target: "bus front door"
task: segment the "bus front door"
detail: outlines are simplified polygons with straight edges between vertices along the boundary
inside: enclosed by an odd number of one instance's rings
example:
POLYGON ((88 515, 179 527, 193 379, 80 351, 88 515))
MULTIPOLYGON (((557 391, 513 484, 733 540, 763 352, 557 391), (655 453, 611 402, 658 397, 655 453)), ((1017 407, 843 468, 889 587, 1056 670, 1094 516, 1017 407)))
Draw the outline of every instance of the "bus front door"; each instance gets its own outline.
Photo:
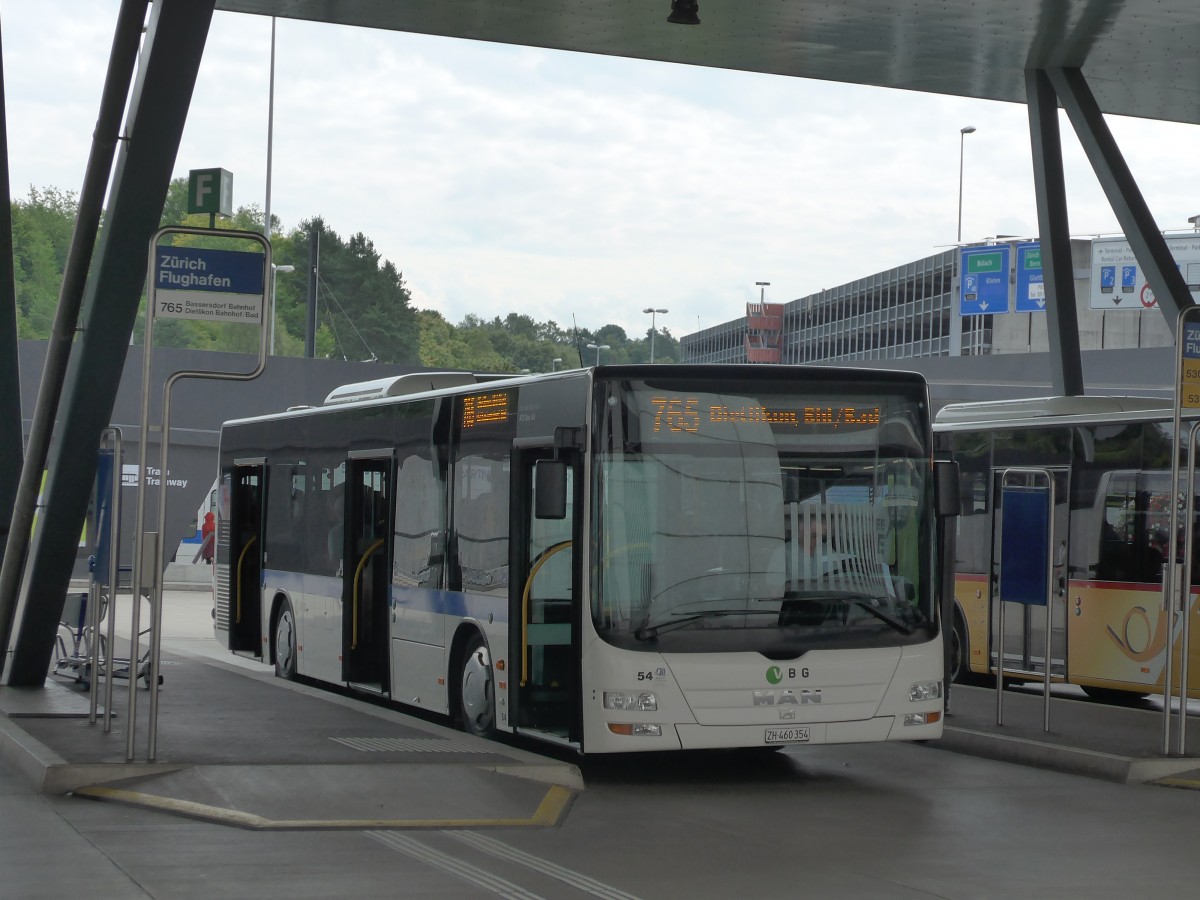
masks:
POLYGON ((515 663, 510 694, 516 715, 516 730, 578 747, 581 740, 582 722, 580 706, 580 616, 581 578, 576 547, 583 530, 577 520, 581 504, 577 495, 579 482, 576 452, 560 450, 556 461, 549 450, 517 454, 516 479, 519 501, 513 507, 512 564, 517 576, 510 581, 512 659, 515 663), (539 509, 539 488, 544 502, 539 509))
POLYGON ((1047 558, 1053 562, 1053 576, 1047 604, 1004 601, 1004 672, 1043 678, 1045 671, 1047 622, 1051 630, 1051 650, 1050 675, 1066 677, 1066 605, 1064 601, 1068 570, 1070 477, 1068 469, 1050 469, 1054 482, 1053 536, 1046 534, 1048 557, 1043 556, 1042 549, 1029 547, 1027 534, 1010 531, 1006 538, 1003 526, 1003 486, 1034 489, 1046 487, 1046 477, 1012 472, 1006 477, 1004 468, 993 470, 993 527, 990 646, 989 657, 994 671, 999 647, 1000 598, 1003 588, 1000 582, 1001 560, 1018 556, 1047 558))
POLYGON ((353 686, 376 693, 387 693, 390 686, 388 659, 388 610, 390 581, 392 469, 391 456, 352 454, 347 463, 343 560, 342 679, 353 686))
POLYGON ((263 653, 261 612, 263 548, 263 517, 266 482, 266 465, 257 461, 249 464, 235 464, 232 481, 230 504, 228 572, 229 586, 229 650, 261 657, 263 653))

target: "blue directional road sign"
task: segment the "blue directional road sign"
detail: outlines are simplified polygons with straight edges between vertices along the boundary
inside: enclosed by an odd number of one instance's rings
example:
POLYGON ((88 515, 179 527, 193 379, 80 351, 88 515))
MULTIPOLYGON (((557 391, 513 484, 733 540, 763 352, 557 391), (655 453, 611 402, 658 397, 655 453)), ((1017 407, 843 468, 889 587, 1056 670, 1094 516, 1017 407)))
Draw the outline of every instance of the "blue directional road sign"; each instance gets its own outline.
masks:
POLYGON ((1046 310, 1046 299, 1044 279, 1041 258, 1040 241, 1016 244, 1017 257, 1016 270, 1016 312, 1041 312, 1046 310))
POLYGON ((961 316, 989 314, 1003 314, 1009 312, 1009 290, 1010 246, 1006 244, 963 248, 960 252, 960 293, 959 312, 961 316))

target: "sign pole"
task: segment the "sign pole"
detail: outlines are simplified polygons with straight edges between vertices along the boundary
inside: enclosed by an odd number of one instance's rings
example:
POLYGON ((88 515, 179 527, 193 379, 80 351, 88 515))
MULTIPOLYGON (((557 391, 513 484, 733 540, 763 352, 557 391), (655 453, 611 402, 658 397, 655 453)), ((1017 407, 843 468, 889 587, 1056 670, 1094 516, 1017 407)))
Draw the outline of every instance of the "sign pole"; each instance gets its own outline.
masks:
MULTIPOLYGON (((1188 482, 1181 491, 1180 477, 1182 410, 1200 410, 1200 322, 1192 321, 1200 311, 1200 307, 1192 306, 1181 310, 1176 331, 1176 392, 1173 421, 1171 486, 1177 496, 1170 504, 1168 568, 1164 588, 1163 612, 1166 619, 1166 635, 1164 643, 1164 688, 1163 755, 1170 754, 1171 698, 1176 612, 1182 608, 1185 630, 1190 596, 1191 528, 1195 504, 1193 467, 1189 465, 1188 482), (1177 530, 1181 501, 1187 520, 1187 541, 1181 549, 1177 530), (1182 573, 1179 563, 1181 553, 1186 554, 1182 573)), ((1179 694, 1180 710, 1180 748, 1184 746, 1184 733, 1186 721, 1187 683, 1181 679, 1179 694)))
POLYGON ((130 720, 126 760, 133 759, 135 695, 138 665, 138 622, 144 565, 151 612, 148 677, 150 690, 148 761, 155 760, 161 648, 162 579, 167 496, 172 387, 181 379, 252 380, 264 371, 268 357, 267 298, 267 278, 272 266, 270 241, 258 232, 198 229, 172 226, 158 230, 150 240, 147 315, 144 346, 141 445, 139 449, 139 485, 135 533, 143 535, 145 524, 146 455, 149 432, 150 361, 152 353, 154 320, 158 316, 256 325, 259 329, 259 352, 256 368, 247 374, 203 370, 175 372, 165 381, 161 424, 157 538, 152 547, 137 541, 134 569, 133 649, 130 660, 130 720), (249 241, 261 248, 261 253, 185 247, 160 247, 160 242, 167 234, 185 234, 249 241), (143 562, 150 554, 152 566, 143 562))
POLYGON ((1189 431, 1188 444, 1188 466, 1187 475, 1188 495, 1184 540, 1185 553, 1183 569, 1182 618, 1180 674, 1180 706, 1178 718, 1177 752, 1181 756, 1185 755, 1189 672, 1190 624, 1189 608, 1191 601, 1191 589, 1193 570, 1194 522, 1195 518, 1194 503, 1194 489, 1197 463, 1196 458, 1196 447, 1197 437, 1200 432, 1200 421, 1194 423, 1189 431))
POLYGON ((1004 604, 1009 601, 1028 606, 1044 606, 1046 611, 1044 658, 1044 731, 1049 731, 1054 581, 1054 529, 1055 497, 1054 476, 1050 469, 1038 467, 1009 467, 1000 476, 1002 521, 1000 547, 998 604, 997 725, 1002 725, 1004 654, 1004 604), (1009 478, 1014 475, 1030 478, 1032 483, 1009 485, 1009 478), (1045 488, 1038 486, 1035 481, 1042 478, 1046 480, 1045 488))

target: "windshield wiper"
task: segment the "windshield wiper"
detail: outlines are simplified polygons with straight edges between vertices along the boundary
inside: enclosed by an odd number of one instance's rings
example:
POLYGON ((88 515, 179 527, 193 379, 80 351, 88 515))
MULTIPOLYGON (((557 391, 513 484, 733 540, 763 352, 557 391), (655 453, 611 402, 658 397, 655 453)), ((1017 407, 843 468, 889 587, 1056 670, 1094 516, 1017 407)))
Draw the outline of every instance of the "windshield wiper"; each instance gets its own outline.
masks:
POLYGON ((652 625, 644 624, 633 633, 638 640, 645 640, 655 637, 661 632, 668 631, 708 618, 713 618, 731 615, 742 615, 752 613, 752 611, 742 608, 743 609, 720 610, 710 610, 687 615, 680 618, 652 625))
POLYGON ((903 634, 908 635, 913 634, 913 627, 890 613, 874 605, 873 601, 860 597, 846 597, 844 602, 851 603, 864 610, 903 634))

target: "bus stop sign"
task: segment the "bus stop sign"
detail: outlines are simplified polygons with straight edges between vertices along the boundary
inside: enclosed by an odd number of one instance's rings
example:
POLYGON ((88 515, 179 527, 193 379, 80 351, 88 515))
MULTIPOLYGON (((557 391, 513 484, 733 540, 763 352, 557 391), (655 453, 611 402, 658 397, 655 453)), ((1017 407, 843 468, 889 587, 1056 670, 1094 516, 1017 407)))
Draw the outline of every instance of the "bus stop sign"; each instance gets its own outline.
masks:
POLYGON ((1002 504, 1003 518, 1001 540, 1000 594, 1003 601, 1039 606, 1047 606, 1048 596, 1050 495, 1047 488, 1007 486, 1002 489, 1002 504))
POLYGON ((155 317, 189 319, 260 325, 263 319, 265 271, 263 253, 180 246, 159 245, 153 248, 153 270, 152 293, 155 317))

